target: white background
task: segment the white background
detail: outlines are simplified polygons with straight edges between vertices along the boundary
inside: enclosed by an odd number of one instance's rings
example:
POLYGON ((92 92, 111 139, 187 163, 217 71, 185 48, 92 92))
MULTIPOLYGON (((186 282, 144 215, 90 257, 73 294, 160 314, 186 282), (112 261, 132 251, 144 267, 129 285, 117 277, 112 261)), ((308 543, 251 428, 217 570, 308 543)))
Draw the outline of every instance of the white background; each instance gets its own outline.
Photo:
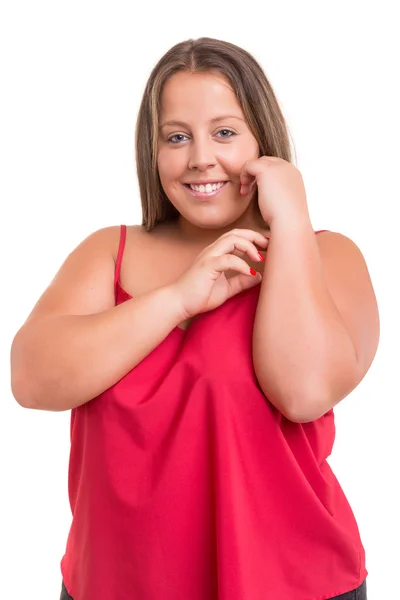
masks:
POLYGON ((141 210, 134 161, 134 131, 137 112, 147 78, 158 59, 176 42, 203 36, 219 38, 244 47, 261 63, 278 97, 296 149, 297 165, 304 177, 313 228, 336 230, 355 240, 365 256, 379 304, 381 323, 380 345, 372 367, 357 389, 335 408, 337 435, 330 463, 354 510, 367 556, 369 600, 394 599, 399 592, 399 416, 399 304, 398 277, 399 129, 398 58, 400 51, 394 0, 383 2, 248 2, 152 3, 72 1, 9 1, 2 4, 0 16, 1 104, 1 268, 2 290, 1 330, 0 477, 0 597, 9 600, 58 600, 61 587, 60 565, 71 520, 67 489, 70 411, 59 413, 22 409, 11 395, 9 357, 12 338, 69 253, 91 232, 109 225, 141 223, 141 210))

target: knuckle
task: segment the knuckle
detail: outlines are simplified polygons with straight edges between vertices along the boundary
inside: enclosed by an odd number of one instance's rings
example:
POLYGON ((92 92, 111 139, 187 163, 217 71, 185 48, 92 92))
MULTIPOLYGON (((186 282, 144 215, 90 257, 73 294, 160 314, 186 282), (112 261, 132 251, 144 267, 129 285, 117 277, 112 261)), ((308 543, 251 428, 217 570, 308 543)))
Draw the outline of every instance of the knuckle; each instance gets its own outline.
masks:
POLYGON ((236 244, 242 239, 239 235, 232 233, 228 233, 225 239, 230 243, 236 244))
POLYGON ((229 232, 231 235, 238 236, 243 236, 244 230, 242 229, 235 228, 229 232))

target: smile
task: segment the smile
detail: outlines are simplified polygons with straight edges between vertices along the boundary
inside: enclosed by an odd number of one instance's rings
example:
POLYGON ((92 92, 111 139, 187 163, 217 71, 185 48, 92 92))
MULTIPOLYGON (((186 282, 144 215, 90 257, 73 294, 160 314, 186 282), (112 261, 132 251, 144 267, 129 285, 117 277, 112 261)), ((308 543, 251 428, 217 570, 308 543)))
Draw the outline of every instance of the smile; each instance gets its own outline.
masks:
POLYGON ((194 186, 194 190, 189 184, 183 184, 190 194, 197 198, 202 199, 210 199, 216 197, 221 191, 229 182, 219 182, 221 183, 209 185, 210 184, 198 186, 194 186))

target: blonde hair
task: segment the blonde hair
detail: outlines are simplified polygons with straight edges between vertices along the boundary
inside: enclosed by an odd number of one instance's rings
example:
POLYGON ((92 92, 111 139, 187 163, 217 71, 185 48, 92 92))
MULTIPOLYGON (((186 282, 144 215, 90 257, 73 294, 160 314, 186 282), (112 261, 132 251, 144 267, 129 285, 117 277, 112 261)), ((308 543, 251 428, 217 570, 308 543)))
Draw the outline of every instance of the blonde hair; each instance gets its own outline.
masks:
POLYGON ((274 156, 292 162, 292 157, 288 129, 275 94, 262 68, 249 52, 231 43, 207 37, 203 37, 195 40, 191 39, 175 45, 164 54, 153 69, 147 82, 139 109, 136 125, 135 140, 136 163, 142 208, 142 224, 149 233, 158 223, 178 219, 179 213, 167 197, 162 187, 158 172, 157 163, 159 124, 162 90, 167 80, 177 72, 202 73, 218 71, 229 80, 248 125, 260 148, 260 156, 274 156))

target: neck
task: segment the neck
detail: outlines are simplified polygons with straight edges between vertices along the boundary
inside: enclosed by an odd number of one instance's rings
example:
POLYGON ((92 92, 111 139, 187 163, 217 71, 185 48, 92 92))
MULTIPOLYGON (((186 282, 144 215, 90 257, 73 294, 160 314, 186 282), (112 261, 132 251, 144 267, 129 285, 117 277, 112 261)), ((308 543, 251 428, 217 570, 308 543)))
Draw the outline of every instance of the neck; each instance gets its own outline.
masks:
POLYGON ((180 215, 175 221, 171 222, 171 227, 174 233, 182 242, 196 246, 205 247, 218 239, 222 235, 234 229, 251 229, 269 237, 270 233, 269 225, 263 220, 260 213, 252 216, 248 215, 226 226, 217 228, 207 227, 200 227, 193 224, 180 215))

